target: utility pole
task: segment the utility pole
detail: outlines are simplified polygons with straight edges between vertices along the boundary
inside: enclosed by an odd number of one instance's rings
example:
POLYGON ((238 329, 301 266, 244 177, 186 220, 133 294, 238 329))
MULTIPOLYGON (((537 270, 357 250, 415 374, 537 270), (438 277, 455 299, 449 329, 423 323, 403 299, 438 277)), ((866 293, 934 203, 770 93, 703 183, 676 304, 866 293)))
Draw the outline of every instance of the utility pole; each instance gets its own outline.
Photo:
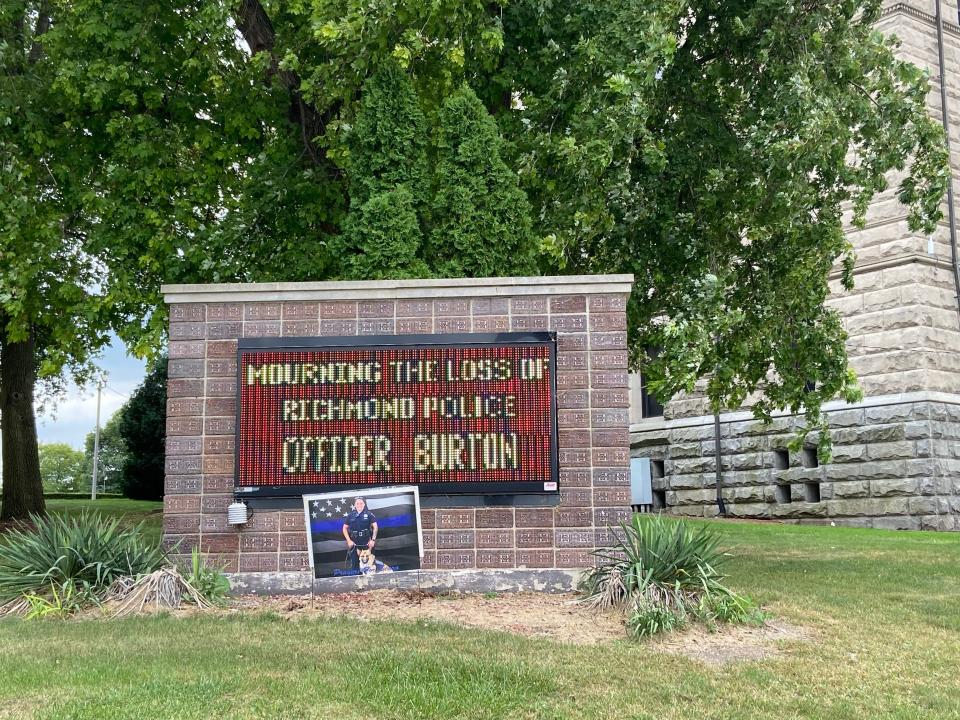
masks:
POLYGON ((95 432, 95 439, 93 455, 93 464, 91 494, 91 500, 96 500, 98 476, 99 450, 100 426, 101 396, 103 387, 105 386, 105 378, 102 374, 97 382, 97 402, 95 432))

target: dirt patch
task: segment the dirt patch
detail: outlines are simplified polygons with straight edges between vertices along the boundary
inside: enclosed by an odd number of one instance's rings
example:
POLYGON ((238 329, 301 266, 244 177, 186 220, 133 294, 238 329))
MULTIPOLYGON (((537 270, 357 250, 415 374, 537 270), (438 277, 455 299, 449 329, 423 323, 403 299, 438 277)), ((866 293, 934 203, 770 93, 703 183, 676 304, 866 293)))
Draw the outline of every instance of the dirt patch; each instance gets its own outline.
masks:
POLYGON ((721 625, 714 631, 702 626, 692 626, 686 630, 648 641, 649 647, 665 653, 684 656, 711 666, 723 666, 731 663, 769 659, 786 654, 782 641, 803 641, 811 639, 811 632, 806 628, 795 626, 781 620, 768 620, 761 626, 743 625, 721 625))
POLYGON ((617 613, 599 614, 578 604, 574 594, 519 593, 489 594, 459 593, 439 594, 416 591, 375 590, 355 593, 324 593, 315 595, 312 604, 309 597, 285 597, 241 596, 232 598, 228 612, 270 611, 290 619, 345 616, 363 620, 434 621, 446 622, 465 627, 508 632, 528 637, 543 637, 566 643, 586 645, 608 642, 625 637, 624 625, 617 613))

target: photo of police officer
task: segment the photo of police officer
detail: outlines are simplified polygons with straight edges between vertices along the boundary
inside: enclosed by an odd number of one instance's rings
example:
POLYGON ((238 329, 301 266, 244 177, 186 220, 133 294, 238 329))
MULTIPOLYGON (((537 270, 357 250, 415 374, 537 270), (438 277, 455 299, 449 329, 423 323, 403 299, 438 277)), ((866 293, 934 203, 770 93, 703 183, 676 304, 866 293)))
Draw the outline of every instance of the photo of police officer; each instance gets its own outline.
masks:
POLYGON ((373 550, 379 530, 376 517, 367 507, 365 497, 355 497, 353 505, 353 509, 343 522, 342 534, 346 541, 350 567, 353 571, 360 568, 359 550, 365 548, 373 550))

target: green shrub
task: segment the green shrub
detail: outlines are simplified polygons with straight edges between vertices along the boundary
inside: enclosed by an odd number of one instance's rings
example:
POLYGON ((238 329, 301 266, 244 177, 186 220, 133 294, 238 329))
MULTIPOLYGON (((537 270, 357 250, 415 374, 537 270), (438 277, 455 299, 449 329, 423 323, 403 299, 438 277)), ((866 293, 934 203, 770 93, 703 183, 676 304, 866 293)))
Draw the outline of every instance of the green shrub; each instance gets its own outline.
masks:
POLYGON ((213 603, 221 603, 226 597, 230 590, 230 584, 220 568, 212 568, 204 565, 201 554, 195 547, 192 552, 190 574, 186 579, 189 585, 195 590, 207 601, 213 603))
POLYGON ((720 549, 718 536, 706 527, 694 528, 683 520, 668 519, 659 515, 634 515, 632 521, 614 530, 615 540, 612 547, 594 551, 599 563, 583 574, 579 587, 586 603, 599 609, 618 608, 626 612, 628 630, 636 637, 643 637, 683 627, 691 618, 705 622, 744 622, 760 618, 759 611, 751 600, 738 595, 724 585, 723 566, 729 556, 720 549))
POLYGON ((57 603, 56 597, 75 599, 79 594, 91 601, 117 578, 123 576, 136 576, 154 571, 164 565, 166 558, 160 544, 146 540, 139 525, 131 528, 121 526, 119 518, 107 519, 96 513, 85 512, 72 518, 56 515, 31 517, 33 527, 9 531, 0 543, 0 603, 7 603, 32 595, 57 603))

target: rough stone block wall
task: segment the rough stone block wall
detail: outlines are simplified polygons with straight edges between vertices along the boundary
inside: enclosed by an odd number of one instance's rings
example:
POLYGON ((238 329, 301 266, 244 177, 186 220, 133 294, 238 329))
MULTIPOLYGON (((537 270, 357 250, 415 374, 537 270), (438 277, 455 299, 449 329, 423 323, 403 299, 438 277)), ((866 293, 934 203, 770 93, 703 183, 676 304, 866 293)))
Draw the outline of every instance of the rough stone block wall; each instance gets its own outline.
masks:
POLYGON ((164 541, 188 553, 195 546, 232 572, 300 571, 309 567, 303 509, 276 511, 254 510, 250 524, 240 529, 227 525, 226 511, 233 498, 238 338, 527 331, 557 331, 557 397, 559 434, 560 502, 557 507, 495 507, 423 509, 422 518, 425 551, 423 568, 572 568, 592 565, 591 550, 606 543, 608 527, 629 516, 629 453, 626 327, 626 303, 632 276, 582 277, 364 283, 296 283, 276 285, 165 286, 170 310, 164 541))
MULTIPOLYGON (((833 451, 832 460, 819 465, 812 445, 796 453, 787 447, 799 422, 794 416, 778 417, 768 427, 742 414, 723 417, 721 425, 722 492, 729 516, 777 519, 805 523, 854 525, 892 529, 960 530, 960 396, 856 407, 838 406, 828 412, 833 451)), ((713 421, 682 424, 664 422, 661 428, 632 432, 632 455, 663 461, 663 476, 653 480, 659 504, 671 513, 700 517, 717 516, 713 421)))

